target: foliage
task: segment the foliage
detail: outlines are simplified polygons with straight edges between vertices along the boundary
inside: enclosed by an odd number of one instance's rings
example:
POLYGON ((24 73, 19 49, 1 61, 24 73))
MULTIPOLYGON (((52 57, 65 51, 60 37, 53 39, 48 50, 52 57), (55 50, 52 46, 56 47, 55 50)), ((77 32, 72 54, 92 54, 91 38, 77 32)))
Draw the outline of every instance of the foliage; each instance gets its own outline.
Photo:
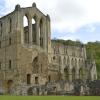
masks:
POLYGON ((98 79, 100 79, 100 73, 99 75, 100 69, 100 42, 98 41, 94 42, 89 42, 86 44, 87 56, 89 58, 95 59, 96 64, 97 68, 98 75, 98 79))
POLYGON ((81 41, 77 40, 78 41, 66 40, 58 39, 54 39, 51 41, 61 43, 65 45, 76 46, 83 46, 83 43, 81 41))

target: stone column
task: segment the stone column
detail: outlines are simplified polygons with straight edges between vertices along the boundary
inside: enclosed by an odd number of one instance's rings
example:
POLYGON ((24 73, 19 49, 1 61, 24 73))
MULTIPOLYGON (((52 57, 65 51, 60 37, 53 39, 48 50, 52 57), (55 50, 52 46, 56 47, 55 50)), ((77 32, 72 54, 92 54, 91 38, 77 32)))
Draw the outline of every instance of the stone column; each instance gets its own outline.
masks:
POLYGON ((76 69, 77 69, 76 72, 76 79, 79 79, 79 62, 77 58, 76 69))
POLYGON ((30 17, 28 18, 29 28, 29 44, 32 44, 33 40, 32 31, 32 18, 30 17))
POLYGON ((36 20, 36 43, 39 47, 40 45, 40 38, 39 33, 40 35, 39 30, 40 26, 39 25, 39 20, 40 19, 36 20))
POLYGON ((48 14, 46 17, 46 31, 47 29, 46 34, 47 42, 46 40, 47 44, 47 49, 48 53, 51 53, 51 29, 50 20, 50 16, 48 14))
POLYGON ((46 23, 44 19, 43 24, 43 48, 46 50, 47 39, 46 34, 46 23))
POLYGON ((76 72, 76 77, 75 75, 76 79, 79 79, 79 69, 77 69, 76 72))
POLYGON ((72 82, 72 67, 71 62, 71 58, 69 56, 69 81, 72 82))

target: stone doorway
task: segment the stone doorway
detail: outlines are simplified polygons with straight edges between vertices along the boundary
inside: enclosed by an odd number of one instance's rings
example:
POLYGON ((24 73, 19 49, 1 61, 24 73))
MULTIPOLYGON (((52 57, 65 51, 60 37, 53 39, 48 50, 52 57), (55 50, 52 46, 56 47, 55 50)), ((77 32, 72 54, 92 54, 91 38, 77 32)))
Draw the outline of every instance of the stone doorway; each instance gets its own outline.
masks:
POLYGON ((8 80, 7 85, 7 90, 8 94, 11 94, 12 93, 13 85, 13 80, 8 80))

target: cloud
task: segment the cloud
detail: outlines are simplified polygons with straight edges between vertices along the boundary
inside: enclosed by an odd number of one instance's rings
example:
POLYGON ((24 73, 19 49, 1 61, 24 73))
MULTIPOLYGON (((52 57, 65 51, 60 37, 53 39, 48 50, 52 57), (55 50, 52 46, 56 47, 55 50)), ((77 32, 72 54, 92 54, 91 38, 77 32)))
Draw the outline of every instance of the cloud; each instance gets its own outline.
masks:
MULTIPOLYGON (((64 33, 68 34, 69 33, 75 33, 77 36, 76 32, 81 28, 85 26, 86 24, 87 27, 88 28, 87 32, 89 31, 93 33, 95 30, 94 26, 92 26, 91 25, 93 23, 98 23, 96 22, 100 23, 100 0, 49 0, 51 1, 45 0, 0 0, 0 9, 1 15, 6 14, 12 11, 12 9, 13 11, 16 4, 20 4, 22 8, 23 7, 31 6, 33 2, 36 2, 37 6, 43 13, 47 14, 47 13, 49 14, 51 18, 52 32, 56 31, 57 29, 57 31, 61 36, 64 33), (1 6, 2 4, 3 6, 3 7, 1 6), (87 26, 88 25, 90 25, 90 26, 87 26)), ((73 35, 75 38, 78 37, 73 35)), ((68 37, 72 37, 71 35, 68 37)))

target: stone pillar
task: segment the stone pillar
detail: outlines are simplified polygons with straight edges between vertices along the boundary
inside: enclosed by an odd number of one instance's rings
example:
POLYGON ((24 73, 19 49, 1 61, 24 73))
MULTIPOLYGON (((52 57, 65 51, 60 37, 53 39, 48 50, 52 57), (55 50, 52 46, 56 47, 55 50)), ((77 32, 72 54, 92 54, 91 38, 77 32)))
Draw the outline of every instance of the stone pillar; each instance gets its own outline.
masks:
POLYGON ((46 23, 44 19, 43 24, 43 48, 46 50, 47 39, 46 34, 46 23))
POLYGON ((40 41, 39 30, 40 26, 39 25, 39 19, 37 19, 36 22, 36 43, 39 47, 40 45, 40 41))
POLYGON ((79 79, 79 69, 76 70, 76 74, 75 78, 78 79, 79 79))
POLYGON ((33 40, 32 31, 32 18, 29 17, 28 19, 29 27, 29 44, 32 44, 33 40))
POLYGON ((79 62, 77 58, 76 69, 77 69, 76 72, 76 79, 79 79, 79 62))
POLYGON ((46 24, 47 27, 46 28, 47 31, 46 32, 47 42, 46 40, 47 44, 47 49, 48 53, 51 53, 51 29, 50 20, 50 16, 48 15, 47 14, 46 19, 47 19, 46 24))
POLYGON ((72 67, 71 62, 71 58, 69 56, 69 81, 72 82, 72 67))

